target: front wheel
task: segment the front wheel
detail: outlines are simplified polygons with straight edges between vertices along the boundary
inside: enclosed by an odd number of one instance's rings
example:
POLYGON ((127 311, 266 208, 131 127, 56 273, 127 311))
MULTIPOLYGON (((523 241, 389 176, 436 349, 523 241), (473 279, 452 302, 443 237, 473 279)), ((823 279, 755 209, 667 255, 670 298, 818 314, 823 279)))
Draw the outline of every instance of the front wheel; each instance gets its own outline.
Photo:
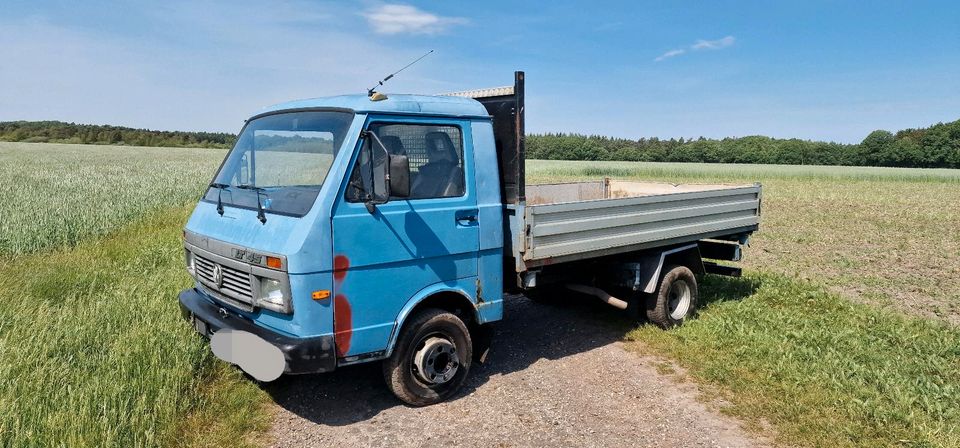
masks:
POLYGON ((393 353, 383 364, 383 373, 388 387, 402 401, 413 406, 425 406, 440 402, 457 392, 465 381, 472 362, 472 341, 466 325, 457 316, 439 309, 426 309, 414 316, 410 322, 404 326, 393 353))
POLYGON ((681 325, 684 321, 695 313, 698 303, 698 288, 696 279, 693 273, 689 268, 682 266, 670 266, 666 270, 655 293, 646 297, 646 314, 649 321, 664 329, 681 325))

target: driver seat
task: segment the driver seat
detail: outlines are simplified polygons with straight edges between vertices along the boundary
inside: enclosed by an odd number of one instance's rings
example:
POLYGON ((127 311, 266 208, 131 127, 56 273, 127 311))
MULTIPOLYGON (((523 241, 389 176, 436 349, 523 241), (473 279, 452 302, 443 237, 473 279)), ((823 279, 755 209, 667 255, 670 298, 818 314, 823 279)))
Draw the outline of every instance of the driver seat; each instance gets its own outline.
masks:
POLYGON ((463 172, 460 166, 459 154, 449 135, 444 132, 429 132, 425 136, 428 163, 421 166, 418 173, 411 186, 411 198, 420 198, 453 197, 462 195, 464 182, 463 172))

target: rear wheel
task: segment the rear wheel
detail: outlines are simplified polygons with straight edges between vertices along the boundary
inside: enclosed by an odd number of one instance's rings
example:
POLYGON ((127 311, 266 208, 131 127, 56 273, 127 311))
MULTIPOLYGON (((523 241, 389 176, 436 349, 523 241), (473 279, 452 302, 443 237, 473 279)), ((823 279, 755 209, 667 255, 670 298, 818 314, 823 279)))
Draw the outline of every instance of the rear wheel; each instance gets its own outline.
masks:
POLYGON ((416 315, 404 326, 393 353, 383 364, 383 373, 388 387, 402 401, 413 406, 424 406, 440 402, 457 392, 465 381, 472 362, 472 341, 468 330, 463 321, 453 314, 437 309, 426 309, 416 315))
POLYGON ((646 314, 649 321, 662 328, 670 328, 680 325, 695 313, 698 303, 698 288, 696 279, 692 271, 684 266, 669 266, 662 278, 656 292, 646 297, 646 314))

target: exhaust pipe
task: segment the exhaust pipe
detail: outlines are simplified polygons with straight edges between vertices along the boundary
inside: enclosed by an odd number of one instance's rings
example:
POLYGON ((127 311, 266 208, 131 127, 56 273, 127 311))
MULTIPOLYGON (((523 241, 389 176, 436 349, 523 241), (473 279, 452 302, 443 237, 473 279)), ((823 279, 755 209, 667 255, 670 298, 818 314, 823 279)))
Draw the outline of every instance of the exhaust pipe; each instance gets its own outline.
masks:
POLYGON ((599 288, 585 285, 575 284, 566 284, 565 287, 570 290, 597 297, 598 298, 607 304, 622 310, 625 310, 629 307, 627 302, 611 295, 599 288))

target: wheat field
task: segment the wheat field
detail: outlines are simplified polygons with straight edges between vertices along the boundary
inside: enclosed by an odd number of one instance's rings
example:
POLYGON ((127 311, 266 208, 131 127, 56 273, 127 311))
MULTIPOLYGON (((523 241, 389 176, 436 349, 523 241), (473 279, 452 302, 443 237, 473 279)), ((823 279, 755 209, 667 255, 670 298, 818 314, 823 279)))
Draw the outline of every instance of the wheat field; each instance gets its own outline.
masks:
POLYGON ((32 253, 53 247, 72 246, 85 239, 103 235, 125 225, 148 211, 191 203, 198 199, 204 185, 209 181, 225 154, 223 149, 161 148, 0 142, 0 243, 0 254, 19 254, 32 253))

